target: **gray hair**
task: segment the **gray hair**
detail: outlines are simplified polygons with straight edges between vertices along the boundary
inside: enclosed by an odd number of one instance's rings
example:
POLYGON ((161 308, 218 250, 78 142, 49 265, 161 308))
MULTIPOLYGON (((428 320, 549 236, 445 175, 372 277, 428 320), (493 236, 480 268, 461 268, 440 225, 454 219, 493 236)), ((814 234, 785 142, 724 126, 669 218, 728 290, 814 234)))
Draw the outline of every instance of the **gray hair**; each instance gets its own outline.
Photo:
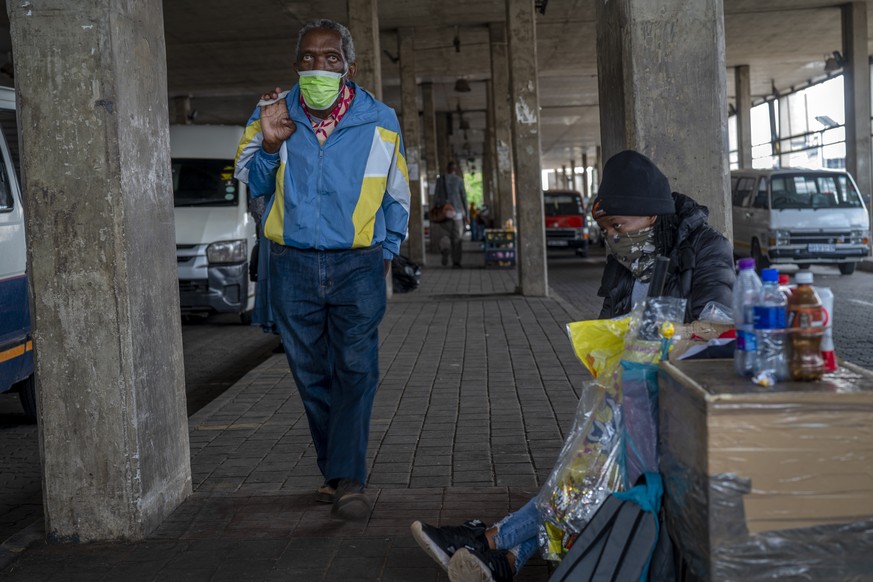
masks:
POLYGON ((296 50, 295 61, 299 63, 302 40, 306 34, 315 29, 325 29, 335 31, 340 34, 343 54, 345 60, 347 64, 356 63, 356 55, 353 40, 350 31, 343 25, 335 21, 327 19, 317 19, 308 22, 299 30, 296 50))

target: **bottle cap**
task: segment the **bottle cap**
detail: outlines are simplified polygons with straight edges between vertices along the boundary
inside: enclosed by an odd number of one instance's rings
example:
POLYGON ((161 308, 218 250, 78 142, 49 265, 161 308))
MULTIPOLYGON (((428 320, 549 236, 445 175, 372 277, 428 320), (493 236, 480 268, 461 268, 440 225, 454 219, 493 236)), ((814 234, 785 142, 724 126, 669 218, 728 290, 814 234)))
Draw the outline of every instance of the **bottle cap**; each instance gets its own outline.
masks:
POLYGON ((797 284, 812 284, 814 279, 813 274, 808 271, 799 271, 795 276, 795 280, 797 284))
POLYGON ((790 278, 788 274, 779 273, 778 282, 780 286, 783 285, 789 285, 790 283, 790 278))
POLYGON ((761 273, 761 277, 763 282, 778 282, 778 271, 775 269, 763 269, 761 273))
POLYGON ((752 258, 745 258, 739 260, 738 265, 739 270, 745 270, 754 269, 756 265, 755 264, 755 260, 752 258))

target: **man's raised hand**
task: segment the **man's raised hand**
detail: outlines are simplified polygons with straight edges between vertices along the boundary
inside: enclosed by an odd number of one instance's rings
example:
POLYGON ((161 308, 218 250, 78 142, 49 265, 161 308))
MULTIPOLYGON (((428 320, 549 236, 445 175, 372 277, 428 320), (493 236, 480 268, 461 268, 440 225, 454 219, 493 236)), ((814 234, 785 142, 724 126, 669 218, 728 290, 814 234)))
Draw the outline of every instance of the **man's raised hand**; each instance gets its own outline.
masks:
POLYGON ((278 152, 283 142, 292 136, 297 126, 289 117, 285 98, 278 98, 282 88, 276 87, 275 89, 266 93, 262 97, 262 101, 274 101, 260 107, 261 131, 263 135, 262 147, 268 153, 274 153, 278 152))

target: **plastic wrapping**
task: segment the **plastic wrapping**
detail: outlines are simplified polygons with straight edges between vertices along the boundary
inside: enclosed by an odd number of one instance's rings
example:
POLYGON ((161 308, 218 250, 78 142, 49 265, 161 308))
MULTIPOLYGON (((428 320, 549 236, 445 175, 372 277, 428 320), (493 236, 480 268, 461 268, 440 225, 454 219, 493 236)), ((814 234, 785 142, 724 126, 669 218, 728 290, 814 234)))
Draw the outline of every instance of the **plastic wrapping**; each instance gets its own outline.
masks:
POLYGON ((624 468, 625 484, 633 484, 646 472, 658 472, 658 393, 657 366, 626 361, 621 361, 622 369, 622 413, 623 441, 621 449, 623 456, 621 463, 624 468))
POLYGON ((605 370, 612 370, 617 366, 620 359, 625 336, 630 322, 630 315, 618 318, 574 322, 567 325, 567 331, 576 354, 579 359, 595 379, 605 370))
POLYGON ((732 308, 711 300, 705 306, 700 315, 699 320, 720 323, 730 324, 734 323, 733 316, 733 312, 732 308))
POLYGON ((684 317, 685 299, 653 298, 640 303, 629 318, 583 322, 568 325, 568 331, 578 357, 595 378, 584 385, 574 421, 555 466, 537 498, 536 504, 544 520, 540 538, 546 559, 559 560, 605 498, 611 493, 625 488, 631 475, 657 468, 657 413, 657 401, 652 405, 652 394, 657 392, 656 363, 663 358, 674 336, 675 323, 684 317), (622 419, 622 404, 627 393, 632 407, 629 411, 633 426, 622 419))
POLYGON ((796 580, 870 580, 873 569, 873 423, 873 373, 847 364, 817 383, 783 382, 771 388, 761 388, 734 374, 730 360, 710 360, 665 365, 659 369, 661 469, 665 485, 665 504, 669 530, 690 570, 698 579, 711 580, 787 579, 796 580))

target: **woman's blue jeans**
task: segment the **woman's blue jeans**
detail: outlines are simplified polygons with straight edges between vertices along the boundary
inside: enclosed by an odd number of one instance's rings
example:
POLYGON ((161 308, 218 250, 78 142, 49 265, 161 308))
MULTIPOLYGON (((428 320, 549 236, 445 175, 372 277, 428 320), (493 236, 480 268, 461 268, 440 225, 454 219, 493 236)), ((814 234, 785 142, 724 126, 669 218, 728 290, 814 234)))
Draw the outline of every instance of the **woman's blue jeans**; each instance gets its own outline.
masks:
POLYGON ((519 510, 506 516, 494 526, 497 530, 494 540, 496 549, 509 550, 516 556, 515 563, 516 575, 520 572, 521 568, 535 553, 539 544, 538 539, 539 529, 542 519, 535 503, 536 498, 533 498, 519 510))
POLYGON ((366 456, 371 412, 379 378, 378 361, 378 326, 386 309, 386 289, 381 244, 365 249, 331 251, 301 250, 271 242, 270 280, 273 317, 284 344, 289 364, 303 402, 317 456, 318 466, 326 481, 349 479, 365 484, 367 476, 366 456))

